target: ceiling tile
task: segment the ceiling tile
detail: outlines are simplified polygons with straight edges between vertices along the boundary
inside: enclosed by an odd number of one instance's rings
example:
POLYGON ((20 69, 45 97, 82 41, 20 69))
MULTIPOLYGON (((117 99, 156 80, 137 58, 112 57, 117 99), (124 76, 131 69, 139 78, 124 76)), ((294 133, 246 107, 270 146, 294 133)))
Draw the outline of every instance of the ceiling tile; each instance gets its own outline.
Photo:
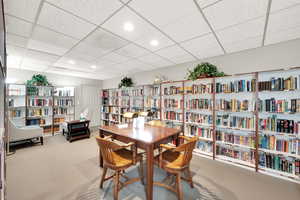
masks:
POLYGON ((57 31, 71 36, 76 38, 81 39, 84 37, 96 27, 96 26, 89 23, 83 20, 63 11, 45 2, 42 9, 38 20, 38 24, 39 24, 57 31))
POLYGON ((30 37, 31 32, 32 28, 32 24, 28 22, 18 19, 17 18, 6 15, 5 14, 6 31, 9 33, 11 33, 19 35, 25 37, 30 37))
POLYGON ((112 62, 116 64, 125 62, 131 59, 131 58, 117 54, 113 52, 110 53, 100 58, 101 59, 106 60, 110 62, 112 62))
POLYGON ((157 55, 150 53, 152 54, 149 54, 145 56, 139 57, 138 60, 142 61, 140 62, 146 63, 153 66, 158 67, 171 66, 169 65, 175 64, 157 55))
POLYGON ((220 0, 197 0, 197 1, 199 5, 202 9, 206 7, 211 6, 215 4, 220 2, 220 0))
POLYGON ((21 18, 29 21, 34 22, 41 0, 4 0, 4 7, 5 13, 9 13, 10 14, 21 18))
POLYGON ((300 26, 300 5, 288 9, 282 10, 282 11, 271 14, 270 14, 269 18, 268 29, 268 33, 271 32, 275 32, 280 31, 286 29, 294 28, 300 26))
POLYGON ((7 45, 6 48, 7 54, 8 56, 12 56, 23 57, 26 51, 26 49, 24 48, 19 47, 10 45, 7 45))
POLYGON ((259 17, 264 17, 266 14, 268 1, 266 0, 238 0, 240 1, 232 0, 224 0, 204 10, 205 15, 212 26, 214 30, 217 30, 230 26, 247 21, 248 20, 253 19, 259 17))
POLYGON ((153 49, 162 48, 163 46, 172 44, 173 42, 167 38, 150 24, 130 10, 125 7, 121 10, 109 20, 105 23, 103 25, 104 28, 128 40, 133 41, 139 44, 144 47, 153 49), (134 30, 132 32, 128 32, 123 29, 123 25, 127 22, 131 22, 134 26, 134 30), (149 43, 151 39, 155 39, 159 40, 159 45, 156 47, 151 47, 149 43))
POLYGON ((100 58, 101 59, 97 59, 96 62, 97 65, 103 67, 108 68, 112 66, 112 65, 116 65, 116 63, 111 61, 100 58))
POLYGON ((273 32, 268 32, 267 35, 265 42, 265 45, 267 45, 282 42, 295 39, 300 38, 300 27, 298 27, 296 28, 284 29, 279 31, 273 32))
POLYGON ((55 5, 71 12, 78 16, 79 16, 95 24, 100 24, 113 13, 123 5, 117 0, 85 0, 84 2, 81 0, 74 0, 70 1, 66 0, 48 0, 48 2, 55 4, 55 5))
POLYGON ((236 46, 233 49, 235 51, 239 51, 236 48, 240 46, 242 51, 243 50, 248 47, 251 48, 257 47, 261 46, 263 35, 265 21, 264 18, 258 18, 260 19, 253 20, 234 26, 224 29, 216 33, 221 43, 227 52, 232 52, 232 47, 232 46, 236 46), (257 39, 251 39, 255 37, 257 39))
POLYGON ((89 54, 95 57, 99 57, 107 53, 124 46, 128 44, 129 42, 114 35, 106 31, 101 29, 98 29, 90 35, 81 42, 78 46, 73 49, 76 50, 76 51, 89 54))
POLYGON ((49 68, 49 66, 43 63, 38 62, 35 60, 28 59, 24 59, 21 64, 20 69, 30 70, 35 71, 40 71, 38 72, 44 71, 49 68))
POLYGON ((181 43, 182 47, 183 47, 190 52, 196 56, 200 59, 210 57, 217 56, 225 53, 223 51, 221 48, 217 42, 217 41, 213 35, 214 34, 208 34, 208 35, 197 38, 183 43, 181 43))
POLYGON ((15 56, 11 55, 8 55, 7 58, 7 67, 10 68, 20 68, 20 65, 22 61, 22 57, 15 56))
POLYGON ((240 51, 248 49, 256 48, 261 46, 262 44, 262 36, 257 36, 259 37, 253 37, 247 38, 243 40, 233 41, 235 42, 223 44, 224 47, 227 53, 231 53, 240 51))
POLYGON ((53 66, 59 67, 66 68, 74 70, 85 71, 93 71, 93 69, 91 69, 91 67, 94 63, 87 62, 79 59, 74 59, 64 56, 65 57, 61 57, 57 62, 55 62, 53 66), (74 63, 75 64, 71 64, 70 61, 71 59, 74 63))
POLYGON ((300 4, 300 0, 272 0, 271 8, 271 12, 274 12, 279 10, 288 8, 294 6, 298 4, 300 4))
POLYGON ((177 64, 191 61, 195 60, 195 58, 189 54, 177 45, 173 45, 175 46, 168 47, 157 51, 155 53, 159 55, 168 59, 177 64))
POLYGON ((123 56, 134 58, 148 54, 149 54, 149 51, 136 45, 131 43, 131 44, 128 45, 115 51, 115 53, 116 53, 123 56))
POLYGON ((74 49, 72 50, 71 51, 66 53, 64 56, 69 58, 73 60, 75 59, 82 60, 88 62, 93 62, 97 59, 89 54, 76 51, 74 49))
POLYGON ((49 65, 50 65, 56 62, 59 58, 59 56, 49 54, 37 51, 31 50, 27 50, 27 51, 24 57, 24 60, 29 59, 33 62, 35 61, 39 63, 43 63, 49 65))
POLYGON ((141 62, 137 60, 133 59, 115 66, 113 67, 121 66, 121 69, 131 70, 135 70, 136 69, 138 71, 140 71, 147 68, 148 67, 152 66, 151 65, 141 62))
POLYGON ((157 0, 140 0, 138 1, 132 1, 129 5, 138 12, 148 19, 154 24, 158 26, 159 28, 178 42, 185 40, 210 32, 210 30, 207 24, 198 10, 193 1, 171 0, 163 0, 165 1, 157 0), (166 14, 166 8, 168 8, 168 14, 166 14))
POLYGON ((26 47, 28 40, 28 38, 19 36, 17 35, 11 34, 7 33, 9 34, 6 34, 6 44, 11 45, 13 45, 21 47, 26 47))
POLYGON ((75 44, 79 41, 72 38, 47 29, 43 28, 39 26, 36 26, 33 33, 32 37, 29 41, 28 46, 28 48, 46 52, 54 54, 61 55, 65 54, 71 47, 75 45, 75 44))

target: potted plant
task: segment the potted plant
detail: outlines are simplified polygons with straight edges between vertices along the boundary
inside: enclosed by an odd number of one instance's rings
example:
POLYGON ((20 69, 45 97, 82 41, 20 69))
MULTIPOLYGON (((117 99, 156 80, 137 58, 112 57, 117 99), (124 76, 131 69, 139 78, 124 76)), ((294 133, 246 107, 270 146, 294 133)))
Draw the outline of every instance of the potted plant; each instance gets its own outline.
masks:
POLYGON ((188 80, 195 80, 201 78, 214 77, 218 77, 225 76, 225 73, 223 72, 219 72, 216 66, 210 63, 206 62, 204 63, 199 64, 192 70, 188 70, 188 72, 187 76, 188 80))
POLYGON ((46 76, 41 74, 35 74, 37 75, 33 75, 31 80, 28 80, 26 84, 28 86, 49 86, 51 85, 48 81, 46 76))
POLYGON ((126 87, 132 87, 133 86, 133 82, 132 79, 126 76, 122 79, 121 80, 121 81, 118 86, 119 88, 126 87))

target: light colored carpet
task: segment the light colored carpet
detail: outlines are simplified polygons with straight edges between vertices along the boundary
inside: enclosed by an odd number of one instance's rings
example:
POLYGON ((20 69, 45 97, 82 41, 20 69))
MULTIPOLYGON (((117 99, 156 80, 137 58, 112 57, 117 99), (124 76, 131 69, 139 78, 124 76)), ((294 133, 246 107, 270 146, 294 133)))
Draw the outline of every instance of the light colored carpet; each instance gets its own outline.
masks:
MULTIPOLYGON (((45 138, 44 146, 37 145, 19 149, 7 159, 7 190, 8 200, 90 200, 111 199, 112 183, 107 181, 103 190, 98 189, 101 170, 98 166, 98 148, 94 138, 81 140, 70 143, 65 140, 63 136, 57 134, 57 136, 45 138)), ((280 200, 284 199, 295 200, 299 200, 300 194, 300 185, 237 167, 211 160, 194 156, 191 169, 194 175, 195 189, 192 190, 186 183, 183 183, 185 195, 185 199, 214 200, 280 200)), ((120 195, 120 200, 125 199, 135 200, 144 199, 145 194, 141 183, 135 183, 121 190, 120 195)), ((154 199, 165 200, 172 200, 177 198, 174 194, 162 188, 154 187, 154 199)), ((163 172, 155 168, 155 178, 159 179, 163 176, 163 172)), ((133 168, 127 172, 131 176, 137 175, 137 170, 133 168)))

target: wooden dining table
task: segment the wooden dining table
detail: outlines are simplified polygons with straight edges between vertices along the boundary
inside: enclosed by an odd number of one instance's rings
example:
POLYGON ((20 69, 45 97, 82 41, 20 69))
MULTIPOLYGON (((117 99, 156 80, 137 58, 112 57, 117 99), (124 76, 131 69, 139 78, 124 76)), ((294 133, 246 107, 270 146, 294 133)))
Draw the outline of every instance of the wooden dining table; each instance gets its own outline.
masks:
MULTIPOLYGON (((141 149, 145 150, 147 159, 146 160, 147 169, 146 174, 146 200, 153 200, 153 184, 154 154, 154 150, 158 148, 160 144, 165 144, 174 140, 176 145, 180 144, 179 143, 179 135, 182 131, 180 129, 163 127, 146 125, 142 128, 137 129, 132 127, 130 124, 127 128, 119 128, 115 125, 112 126, 101 126, 99 129, 99 136, 102 137, 112 135, 112 138, 119 141, 127 143, 131 142, 135 142, 136 146, 141 149)), ((103 167, 103 160, 99 151, 100 166, 103 167)))

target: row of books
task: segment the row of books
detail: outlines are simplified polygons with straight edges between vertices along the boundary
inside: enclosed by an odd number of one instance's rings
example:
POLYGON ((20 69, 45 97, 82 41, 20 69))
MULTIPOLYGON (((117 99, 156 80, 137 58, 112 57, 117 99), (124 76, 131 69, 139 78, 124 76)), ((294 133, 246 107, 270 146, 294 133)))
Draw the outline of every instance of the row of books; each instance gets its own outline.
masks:
POLYGON ((55 92, 55 96, 62 97, 73 97, 74 95, 74 91, 73 89, 69 89, 64 88, 60 89, 57 89, 55 92))
MULTIPOLYGON (((108 105, 119 105, 119 99, 117 98, 110 98, 108 103, 110 104, 108 105)), ((122 100, 123 100, 123 99, 122 98, 122 100)))
POLYGON ((204 138, 212 139, 213 137, 213 130, 211 128, 207 128, 201 127, 194 125, 188 125, 186 129, 188 135, 197 136, 204 138))
POLYGON ((203 114, 191 112, 186 112, 186 122, 189 123, 189 122, 192 123, 196 123, 210 125, 213 123, 213 116, 208 114, 203 114))
POLYGON ((225 111, 239 112, 242 111, 253 111, 254 109, 254 105, 250 104, 252 103, 248 101, 250 100, 245 100, 229 99, 231 100, 223 99, 217 99, 216 102, 216 110, 225 111))
POLYGON ((218 130, 216 130, 216 140, 219 141, 220 141, 233 144, 248 146, 248 147, 255 148, 255 139, 254 135, 248 134, 250 135, 238 135, 234 133, 218 130))
POLYGON ((253 117, 249 117, 239 116, 230 115, 226 114, 227 115, 217 115, 216 118, 216 126, 229 127, 229 128, 246 129, 253 130, 255 126, 255 121, 253 117))
POLYGON ((54 105, 57 106, 73 106, 73 99, 55 99, 54 101, 54 105))
POLYGON ((272 77, 270 80, 266 81, 260 81, 258 84, 258 90, 261 91, 278 91, 291 90, 295 90, 299 89, 300 83, 299 77, 291 76, 287 78, 281 78, 283 77, 278 78, 272 77))
POLYGON ((212 143, 199 140, 197 143, 197 149, 198 149, 203 152, 210 153, 214 152, 213 151, 213 147, 212 143))
POLYGON ((253 164, 255 163, 255 152, 251 150, 245 150, 239 149, 239 150, 226 146, 226 147, 221 145, 217 145, 216 148, 216 155, 219 155, 235 159, 247 162, 253 164))
POLYGON ((132 102, 132 107, 143 107, 143 99, 133 99, 132 102))
POLYGON ((183 106, 183 100, 181 99, 164 99, 164 108, 172 108, 181 109, 183 106))
POLYGON ((155 86, 151 88, 150 91, 150 95, 152 96, 156 96, 160 95, 160 86, 155 86))
POLYGON ((40 119, 27 119, 26 122, 26 126, 39 125, 40 125, 40 119))
POLYGON ((265 131, 270 131, 279 133, 283 133, 294 134, 300 136, 300 123, 299 121, 283 119, 277 119, 277 116, 275 115, 271 115, 273 116, 263 119, 259 119, 259 129, 265 131))
POLYGON ((28 99, 27 102, 28 104, 26 105, 31 106, 52 106, 53 104, 53 103, 52 99, 28 99))
POLYGON ((107 90, 102 90, 102 97, 104 98, 108 98, 109 96, 109 91, 107 90))
POLYGON ((52 96, 52 88, 50 87, 39 87, 29 86, 31 87, 27 87, 27 95, 32 96, 43 96, 48 97, 52 96))
POLYGON ((216 84, 216 93, 230 93, 247 92, 253 92, 257 89, 255 89, 256 85, 256 80, 254 79, 250 80, 237 80, 226 83, 222 83, 218 82, 216 84))
POLYGON ((102 112, 109 113, 119 113, 119 108, 117 107, 109 107, 103 106, 102 108, 102 112))
POLYGON ((27 111, 27 115, 28 117, 43 116, 47 116, 52 114, 51 109, 47 108, 43 108, 39 109, 28 109, 27 111))
POLYGON ((10 96, 20 96, 25 95, 25 87, 20 87, 16 85, 9 85, 8 94, 10 96))
POLYGON ((266 153, 260 153, 259 156, 259 165, 263 167, 279 171, 288 173, 299 176, 300 174, 300 159, 295 159, 290 157, 286 157, 279 155, 272 154, 266 153))
POLYGON ((271 98, 269 99, 265 99, 263 100, 259 99, 258 103, 258 107, 259 111, 264 112, 269 112, 286 113, 295 113, 300 111, 300 99, 290 99, 292 100, 282 99, 276 100, 275 98, 271 98))
POLYGON ((60 107, 58 108, 54 108, 53 111, 54 115, 60 115, 71 114, 69 115, 74 114, 74 111, 71 109, 60 107))
POLYGON ((138 89, 135 89, 131 90, 131 95, 134 96, 143 96, 144 94, 144 89, 142 88, 138 89))
POLYGON ((146 98, 144 104, 145 102, 145 107, 158 108, 160 107, 160 99, 150 98, 146 98))
POLYGON ((213 108, 213 100, 211 99, 191 99, 186 101, 186 109, 201 109, 212 110, 213 108))
MULTIPOLYGON (((130 104, 130 99, 123 99, 119 102, 121 103, 120 106, 126 107, 127 105, 129 108, 130 104)), ((114 105, 118 105, 119 104, 112 104, 114 105)), ((118 102, 114 102, 117 103, 118 103, 118 102)))
POLYGON ((209 83, 205 84, 193 84, 193 85, 189 87, 185 87, 185 90, 187 94, 212 94, 213 92, 213 88, 214 88, 212 83, 209 83))
POLYGON ((169 86, 171 87, 168 87, 164 88, 163 93, 165 95, 172 95, 179 94, 183 94, 183 87, 169 86))
POLYGON ((173 111, 165 111, 163 114, 163 116, 165 120, 169 120, 182 121, 183 119, 183 115, 184 114, 173 111))
POLYGON ((10 118, 23 117, 24 117, 24 112, 21 110, 11 110, 9 113, 10 118))
POLYGON ((109 97, 118 97, 119 95, 119 91, 117 90, 110 90, 109 97))
POLYGON ((300 155, 300 140, 295 138, 283 139, 278 138, 272 135, 260 135, 259 138, 259 147, 263 149, 266 149, 276 151, 283 152, 287 153, 300 155))
POLYGON ((121 96, 130 96, 130 90, 128 89, 122 89, 121 92, 121 96))
POLYGON ((54 118, 54 123, 61 123, 65 122, 65 118, 63 117, 57 117, 59 118, 54 118))
POLYGON ((108 119, 113 122, 119 122, 119 115, 113 114, 108 116, 110 117, 108 119))

